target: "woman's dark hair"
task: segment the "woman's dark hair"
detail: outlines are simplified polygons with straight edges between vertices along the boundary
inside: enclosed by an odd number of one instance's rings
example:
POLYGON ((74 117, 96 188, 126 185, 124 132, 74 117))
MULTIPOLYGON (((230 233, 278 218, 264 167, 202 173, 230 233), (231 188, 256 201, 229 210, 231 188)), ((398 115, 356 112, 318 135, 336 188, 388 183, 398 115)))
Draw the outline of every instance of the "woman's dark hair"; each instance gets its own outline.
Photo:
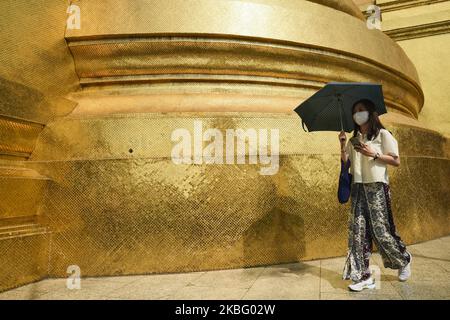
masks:
MULTIPOLYGON (((378 136, 380 129, 382 128, 387 130, 380 121, 375 105, 371 100, 367 99, 360 99, 353 104, 352 109, 352 116, 353 116, 356 105, 361 103, 366 109, 369 113, 368 123, 369 123, 367 135, 367 139, 370 140, 378 136)), ((353 120, 355 128, 353 132, 353 137, 356 137, 358 130, 360 133, 360 126, 353 120)))

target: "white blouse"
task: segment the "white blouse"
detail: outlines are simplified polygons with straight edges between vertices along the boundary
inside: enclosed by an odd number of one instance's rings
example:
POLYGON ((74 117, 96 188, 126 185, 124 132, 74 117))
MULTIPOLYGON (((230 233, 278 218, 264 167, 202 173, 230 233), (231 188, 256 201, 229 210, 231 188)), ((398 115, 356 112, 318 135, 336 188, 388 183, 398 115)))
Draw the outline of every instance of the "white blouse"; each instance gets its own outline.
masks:
MULTIPOLYGON (((373 157, 363 155, 363 154, 355 150, 348 139, 345 150, 351 162, 350 172, 353 176, 352 179, 352 183, 367 183, 380 181, 389 184, 389 180, 387 168, 387 164, 378 159, 374 161, 373 157)), ((381 128, 378 136, 369 141, 368 142, 366 134, 357 133, 358 137, 362 135, 362 140, 374 150, 382 154, 388 154, 394 156, 399 156, 398 143, 397 141, 388 130, 381 128)))

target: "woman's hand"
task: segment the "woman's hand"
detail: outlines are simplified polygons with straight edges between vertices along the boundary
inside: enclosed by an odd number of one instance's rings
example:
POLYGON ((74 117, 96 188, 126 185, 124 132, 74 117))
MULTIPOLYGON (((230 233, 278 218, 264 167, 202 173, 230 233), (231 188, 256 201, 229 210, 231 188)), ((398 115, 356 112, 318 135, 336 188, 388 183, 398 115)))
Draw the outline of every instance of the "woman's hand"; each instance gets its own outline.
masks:
POLYGON ((343 131, 341 131, 338 137, 340 142, 341 154, 341 158, 344 163, 347 163, 348 157, 347 153, 344 150, 346 143, 347 138, 345 132, 343 131))
MULTIPOLYGON (((394 157, 390 155, 387 155, 381 154, 377 159, 387 164, 397 167, 400 165, 400 161, 399 157, 394 157)), ((376 155, 376 151, 368 145, 364 143, 362 147, 354 147, 355 151, 360 152, 365 155, 370 157, 374 157, 376 155)))
POLYGON ((347 138, 345 132, 346 131, 341 131, 338 137, 341 144, 341 148, 343 148, 345 146, 347 138))
POLYGON ((354 147, 355 151, 359 152, 365 155, 370 157, 374 157, 376 155, 376 151, 371 147, 367 144, 363 143, 362 146, 356 146, 354 147))

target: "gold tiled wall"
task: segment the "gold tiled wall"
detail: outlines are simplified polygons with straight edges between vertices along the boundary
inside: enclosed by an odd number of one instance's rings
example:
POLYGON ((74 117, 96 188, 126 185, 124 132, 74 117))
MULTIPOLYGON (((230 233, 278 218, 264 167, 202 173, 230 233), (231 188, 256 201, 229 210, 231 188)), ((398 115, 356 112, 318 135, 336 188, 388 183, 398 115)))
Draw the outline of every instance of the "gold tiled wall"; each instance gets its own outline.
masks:
POLYGON ((47 122, 55 117, 64 115, 71 111, 75 104, 65 99, 64 95, 77 89, 79 85, 69 50, 64 39, 65 24, 67 16, 67 1, 57 1, 37 0, 32 2, 24 0, 2 0, 1 4, 0 17, 0 202, 0 291, 41 279, 48 274, 49 232, 42 220, 43 214, 38 211, 45 195, 47 179, 38 173, 26 168, 25 161, 33 151, 36 140, 47 122))
POLYGON ((228 268, 320 258, 345 254, 349 204, 339 205, 336 197, 339 161, 337 133, 303 133, 297 115, 285 114, 328 81, 374 81, 383 83, 389 112, 390 128, 399 141, 402 163, 399 168, 390 168, 394 213, 400 234, 409 243, 435 238, 449 233, 449 141, 436 132, 423 127, 415 120, 422 108, 424 98, 415 67, 398 45, 381 32, 368 30, 350 1, 319 0, 311 1, 198 1, 194 4, 183 1, 126 1, 74 1, 81 7, 83 27, 79 30, 65 30, 67 3, 43 1, 5 0, 0 15, 1 41, 0 89, 0 190, 3 203, 0 207, 0 291, 48 276, 65 277, 68 265, 79 264, 83 276, 185 271, 228 268), (280 172, 273 176, 260 176, 258 165, 175 165, 170 158, 171 147, 170 134, 176 128, 192 128, 194 119, 202 119, 206 127, 280 129, 280 172), (254 12, 252 24, 242 22, 241 12, 254 12), (339 35, 329 32, 330 26, 340 30, 339 35), (198 111, 192 115, 181 111, 198 111))
POLYGON ((42 219, 39 207, 42 203, 46 193, 48 179, 40 175, 35 171, 19 165, 17 161, 0 160, 0 251, 1 255, 0 264, 0 291, 41 279, 48 274, 49 248, 49 231, 42 219))
POLYGON ((0 277, 0 292, 9 289, 42 279, 48 275, 49 238, 49 234, 44 230, 38 228, 35 232, 22 235, 18 235, 10 237, 4 237, 0 234, 0 251, 2 254, 0 261, 0 270, 2 270, 0 277))
MULTIPOLYGON (((296 115, 215 113, 214 117, 204 114, 140 114, 93 118, 69 118, 50 124, 41 135, 29 166, 50 178, 49 195, 42 208, 53 231, 49 275, 65 277, 68 265, 79 264, 83 276, 173 272, 240 267, 337 256, 345 254, 349 204, 339 205, 336 196, 340 162, 337 133, 305 133, 300 130, 300 121, 296 115), (176 128, 193 129, 193 120, 201 120, 205 128, 280 128, 280 168, 277 175, 263 176, 259 174, 260 165, 175 165, 170 158, 171 145, 170 134, 176 128)), ((407 243, 419 242, 448 234, 450 227, 448 217, 450 168, 445 137, 424 128, 385 122, 398 140, 401 156, 401 167, 390 169, 394 216, 400 233, 407 243), (429 147, 421 148, 425 140, 429 147)))

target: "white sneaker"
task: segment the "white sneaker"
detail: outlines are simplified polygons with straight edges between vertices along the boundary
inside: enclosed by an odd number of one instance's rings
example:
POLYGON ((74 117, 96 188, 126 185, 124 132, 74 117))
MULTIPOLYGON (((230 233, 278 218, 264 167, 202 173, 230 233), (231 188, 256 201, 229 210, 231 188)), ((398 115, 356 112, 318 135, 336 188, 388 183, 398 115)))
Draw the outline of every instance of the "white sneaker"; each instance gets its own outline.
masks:
POLYGON ((412 257, 411 253, 408 252, 410 259, 409 263, 405 266, 399 269, 398 272, 398 276, 400 281, 406 281, 411 275, 411 267, 412 257))
POLYGON ((363 290, 364 289, 373 289, 376 287, 375 282, 376 281, 372 278, 369 278, 369 279, 355 283, 353 283, 348 286, 350 290, 359 292, 363 290))

